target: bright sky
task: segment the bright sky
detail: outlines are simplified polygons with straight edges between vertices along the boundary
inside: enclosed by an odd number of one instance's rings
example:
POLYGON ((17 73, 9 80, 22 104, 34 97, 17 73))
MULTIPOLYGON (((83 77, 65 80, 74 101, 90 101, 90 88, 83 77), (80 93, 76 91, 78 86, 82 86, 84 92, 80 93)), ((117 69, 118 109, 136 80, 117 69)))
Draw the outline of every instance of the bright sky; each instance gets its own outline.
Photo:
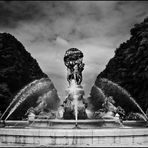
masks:
POLYGON ((87 96, 98 74, 104 69, 110 58, 114 57, 114 52, 117 47, 123 42, 130 38, 130 30, 136 23, 140 23, 148 14, 148 2, 134 1, 52 1, 30 1, 26 2, 12 1, 7 2, 0 1, 0 32, 8 32, 15 36, 25 47, 28 52, 38 61, 39 65, 43 71, 48 75, 53 82, 58 92, 59 96, 63 99, 65 95, 65 90, 69 84, 66 80, 66 67, 64 66, 63 57, 67 49, 72 48, 77 48, 81 50, 84 54, 84 61, 85 65, 83 73, 83 80, 82 84, 84 87, 87 96))

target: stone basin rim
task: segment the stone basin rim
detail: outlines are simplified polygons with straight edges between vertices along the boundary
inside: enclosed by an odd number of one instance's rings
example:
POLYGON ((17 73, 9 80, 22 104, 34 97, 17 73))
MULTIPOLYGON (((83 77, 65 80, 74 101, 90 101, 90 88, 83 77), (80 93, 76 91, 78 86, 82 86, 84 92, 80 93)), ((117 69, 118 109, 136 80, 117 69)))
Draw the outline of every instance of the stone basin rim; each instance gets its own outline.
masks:
MULTIPOLYGON (((99 122, 113 122, 118 121, 120 120, 108 119, 91 119, 77 120, 58 119, 33 119, 35 120, 30 120, 30 121, 39 122, 50 122, 65 123, 92 123, 96 122, 94 123, 99 122)), ((27 120, 6 120, 5 123, 21 123, 25 122, 23 123, 27 122, 25 123, 30 122, 27 120)), ((142 123, 146 123, 146 121, 142 120, 124 120, 123 123, 140 123, 138 122, 142 123)), ((3 119, 2 121, 1 119, 0 123, 4 123, 3 119)))

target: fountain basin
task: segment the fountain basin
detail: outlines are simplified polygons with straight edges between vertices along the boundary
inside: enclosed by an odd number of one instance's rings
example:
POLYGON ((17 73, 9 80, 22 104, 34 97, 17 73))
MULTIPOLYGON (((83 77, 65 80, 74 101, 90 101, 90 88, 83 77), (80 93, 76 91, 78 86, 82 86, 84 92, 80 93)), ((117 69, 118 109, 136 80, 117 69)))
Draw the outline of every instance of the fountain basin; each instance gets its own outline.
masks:
MULTIPOLYGON (((42 120, 36 119, 33 121, 15 121, 9 120, 5 122, 5 127, 1 126, 0 131, 0 146, 56 146, 61 146, 59 147, 68 146, 103 146, 101 145, 108 146, 125 146, 144 145, 148 144, 148 128, 146 128, 146 122, 142 121, 123 121, 124 126, 120 126, 115 123, 115 120, 101 120, 103 119, 95 120, 78 120, 78 127, 80 128, 75 128, 76 120, 46 120, 42 120)), ((3 125, 3 122, 0 123, 3 125)))
POLYGON ((103 146, 101 145, 108 146, 112 146, 116 145, 121 146, 126 146, 141 145, 148 144, 148 128, 133 128, 129 129, 125 128, 117 128, 87 129, 54 129, 34 128, 27 128, 29 127, 23 128, 11 128, 5 127, 7 128, 0 128, 0 146, 4 146, 3 145, 7 146, 11 145, 12 147, 13 145, 26 146, 56 146, 103 146))

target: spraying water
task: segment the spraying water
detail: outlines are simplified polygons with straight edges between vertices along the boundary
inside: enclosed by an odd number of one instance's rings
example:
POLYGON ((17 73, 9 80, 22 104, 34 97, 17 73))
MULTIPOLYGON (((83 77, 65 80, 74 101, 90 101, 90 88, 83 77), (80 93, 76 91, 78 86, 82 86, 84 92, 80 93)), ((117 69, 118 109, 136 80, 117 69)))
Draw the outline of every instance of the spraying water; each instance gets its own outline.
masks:
POLYGON ((78 115, 78 99, 79 95, 78 94, 78 90, 77 92, 78 88, 77 85, 74 79, 71 81, 70 89, 69 87, 70 94, 72 94, 74 101, 73 100, 74 104, 74 108, 75 116, 76 123, 77 125, 78 115))
MULTIPOLYGON (((121 94, 117 97, 120 97, 121 95, 129 99, 139 110, 144 116, 146 118, 143 120, 147 121, 148 119, 147 115, 146 115, 140 106, 130 94, 123 88, 117 84, 109 80, 104 78, 100 78, 98 82, 96 82, 96 87, 100 87, 100 89, 102 89, 105 95, 106 94, 115 97, 113 96, 117 96, 117 94, 121 94)), ((119 99, 121 98, 116 98, 119 99)))
POLYGON ((75 105, 74 104, 75 113, 75 117, 76 123, 77 125, 78 115, 78 106, 77 95, 74 95, 74 99, 75 105))
POLYGON ((24 101, 31 96, 35 95, 37 96, 36 98, 37 100, 39 96, 41 96, 49 91, 49 90, 54 89, 54 87, 50 79, 46 78, 43 78, 39 80, 36 80, 32 82, 19 91, 17 95, 14 98, 1 117, 1 120, 4 116, 6 121, 10 116, 24 101))
POLYGON ((19 92, 14 98, 5 111, 2 115, 0 119, 2 119, 8 111, 14 102, 19 101, 17 100, 18 96, 19 96, 23 94, 23 90, 25 89, 26 91, 27 87, 29 87, 37 82, 37 80, 36 80, 32 82, 26 86, 22 89, 21 88, 21 92, 20 90, 19 92))

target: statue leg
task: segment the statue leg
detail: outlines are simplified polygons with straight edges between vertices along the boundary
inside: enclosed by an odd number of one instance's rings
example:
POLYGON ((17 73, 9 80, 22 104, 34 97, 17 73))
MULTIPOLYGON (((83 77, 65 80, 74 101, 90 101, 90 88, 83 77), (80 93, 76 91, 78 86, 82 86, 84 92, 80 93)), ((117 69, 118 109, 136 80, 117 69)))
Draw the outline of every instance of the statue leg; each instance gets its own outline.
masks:
POLYGON ((80 85, 82 81, 82 76, 79 74, 77 74, 77 84, 80 85))

